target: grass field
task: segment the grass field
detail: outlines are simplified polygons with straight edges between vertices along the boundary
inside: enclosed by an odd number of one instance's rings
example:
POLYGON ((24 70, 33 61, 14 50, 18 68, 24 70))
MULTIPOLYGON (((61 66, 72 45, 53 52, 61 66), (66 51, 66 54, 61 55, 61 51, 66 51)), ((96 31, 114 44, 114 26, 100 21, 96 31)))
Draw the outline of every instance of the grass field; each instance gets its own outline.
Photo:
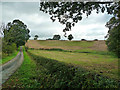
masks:
POLYGON ((72 65, 81 67, 93 72, 95 72, 104 76, 107 76, 108 77, 117 79, 118 77, 118 58, 117 58, 114 56, 107 54, 109 55, 106 55, 102 54, 104 55, 97 53, 99 54, 95 53, 82 53, 72 52, 56 51, 40 50, 29 50, 29 52, 35 55, 40 56, 47 58, 56 60, 58 61, 67 63, 72 64, 72 65))
POLYGON ((107 77, 111 78, 118 79, 118 58, 112 53, 107 51, 107 47, 105 43, 105 41, 63 41, 45 40, 29 40, 27 44, 25 45, 29 47, 29 48, 40 49, 48 49, 46 50, 29 50, 29 52, 38 56, 43 56, 43 57, 52 59, 67 63, 72 64, 75 66, 83 67, 84 68, 90 71, 95 72, 107 77), (33 43, 35 44, 32 44, 33 43))
MULTIPOLYGON (((34 50, 28 49, 28 55, 23 49, 24 55, 24 61, 22 65, 10 78, 7 82, 3 84, 3 88, 27 88, 25 89, 32 88, 63 88, 67 87, 76 88, 117 88, 118 86, 118 84, 116 80, 114 80, 116 76, 117 71, 114 71, 117 69, 113 67, 113 71, 109 71, 110 69, 109 64, 111 65, 112 62, 117 62, 115 61, 117 60, 114 61, 115 57, 110 54, 107 53, 104 58, 103 55, 101 55, 105 53, 93 53, 89 54, 85 53, 74 52, 59 51, 59 48, 56 52, 56 48, 55 50, 34 50), (107 68, 109 72, 107 77, 104 77, 106 73, 105 70, 107 70, 107 68), (100 59, 94 59, 92 58, 96 58, 96 56, 100 59), (105 60, 105 58, 109 58, 105 60), (93 69, 94 67, 94 71, 93 69), (108 77, 109 75, 109 79, 108 77)), ((116 65, 116 63, 112 65, 116 65)))
POLYGON ((94 51, 92 50, 99 51, 107 51, 107 46, 105 45, 105 41, 65 41, 51 40, 30 40, 26 43, 26 47, 27 46, 30 48, 40 49, 41 48, 47 49, 58 48, 56 49, 60 48, 58 49, 70 50, 74 51, 79 50, 85 50, 92 51, 90 50, 94 51))
POLYGON ((24 61, 22 65, 10 78, 3 86, 5 88, 13 87, 18 88, 63 88, 67 87, 78 88, 117 88, 119 83, 118 82, 118 58, 112 53, 107 51, 107 49, 105 45, 105 42, 101 41, 88 42, 84 41, 81 42, 77 41, 71 41, 73 42, 67 41, 39 41, 31 40, 25 45, 29 48, 27 49, 26 47, 28 54, 27 54, 24 49, 24 61), (99 49, 102 48, 102 50, 99 49))

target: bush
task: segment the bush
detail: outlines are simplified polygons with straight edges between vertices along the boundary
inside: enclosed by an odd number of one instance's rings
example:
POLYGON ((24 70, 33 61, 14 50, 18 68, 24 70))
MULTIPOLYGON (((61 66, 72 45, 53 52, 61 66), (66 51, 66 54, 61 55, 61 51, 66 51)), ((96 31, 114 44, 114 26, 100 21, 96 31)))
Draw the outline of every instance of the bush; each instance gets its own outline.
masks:
POLYGON ((98 39, 94 39, 94 41, 98 41, 98 39))
POLYGON ((8 43, 3 40, 2 51, 4 54, 4 55, 8 55, 12 54, 15 50, 17 50, 16 44, 14 43, 13 43, 10 45, 6 44, 8 43))
POLYGON ((27 52, 29 48, 27 47, 29 46, 25 46, 25 51, 27 52))
POLYGON ((88 41, 85 39, 81 39, 81 41, 88 41))
POLYGON ((117 81, 112 80, 99 75, 94 73, 92 73, 84 69, 79 67, 75 67, 71 65, 51 59, 46 58, 41 56, 37 56, 29 52, 28 52, 37 63, 38 69, 40 70, 39 73, 40 71, 38 78, 39 84, 40 82, 43 86, 43 88, 68 88, 66 87, 73 88, 116 88, 118 84, 117 85, 117 81))

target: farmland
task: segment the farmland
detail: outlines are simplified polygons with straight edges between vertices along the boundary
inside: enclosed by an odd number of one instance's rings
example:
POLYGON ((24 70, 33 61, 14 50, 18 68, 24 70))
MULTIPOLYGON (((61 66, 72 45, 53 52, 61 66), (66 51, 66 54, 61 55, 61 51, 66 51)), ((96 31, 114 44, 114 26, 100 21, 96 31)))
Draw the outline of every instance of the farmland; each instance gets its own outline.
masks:
POLYGON ((50 40, 37 40, 39 41, 34 40, 30 40, 26 43, 26 47, 27 46, 30 48, 40 49, 41 48, 48 49, 57 48, 67 50, 73 50, 71 51, 80 50, 92 50, 103 51, 107 51, 107 46, 106 46, 104 41, 103 40, 99 41, 93 41, 95 42, 91 41, 66 41, 62 40, 64 41, 50 40))
POLYGON ((33 40, 29 40, 26 45, 26 49, 27 53, 26 53, 24 48, 23 52, 24 50, 24 61, 22 65, 10 78, 3 86, 3 88, 10 88, 8 87, 14 88, 12 87, 19 88, 63 88, 67 87, 78 88, 117 88, 118 86, 118 58, 112 53, 107 51, 107 49, 104 41, 53 41, 33 40), (98 47, 97 43, 98 44, 100 45, 98 47), (102 50, 99 49, 102 48, 102 50))
POLYGON ((118 77, 118 58, 113 54, 107 51, 107 48, 104 41, 70 41, 43 41, 45 40, 38 41, 30 40, 32 41, 27 41, 29 42, 25 45, 28 46, 30 48, 39 49, 47 49, 45 50, 32 50, 30 49, 29 52, 35 55, 45 57, 47 58, 56 60, 62 62, 70 64, 73 64, 74 66, 78 66, 86 69, 93 72, 98 73, 102 75, 110 78, 114 78, 117 79, 118 77), (33 43, 35 44, 32 44, 33 43))

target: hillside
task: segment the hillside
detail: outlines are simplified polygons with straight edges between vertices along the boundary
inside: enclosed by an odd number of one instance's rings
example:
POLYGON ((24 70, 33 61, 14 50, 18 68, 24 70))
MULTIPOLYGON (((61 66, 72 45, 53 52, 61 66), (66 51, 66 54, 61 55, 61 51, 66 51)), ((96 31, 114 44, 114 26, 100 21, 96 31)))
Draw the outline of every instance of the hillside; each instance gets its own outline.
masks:
POLYGON ((88 50, 86 51, 90 50, 103 51, 107 51, 107 47, 105 43, 106 42, 102 40, 96 41, 64 41, 50 40, 30 40, 26 43, 26 47, 27 46, 30 48, 41 49, 39 48, 50 49, 57 48, 57 49, 72 50, 88 50))

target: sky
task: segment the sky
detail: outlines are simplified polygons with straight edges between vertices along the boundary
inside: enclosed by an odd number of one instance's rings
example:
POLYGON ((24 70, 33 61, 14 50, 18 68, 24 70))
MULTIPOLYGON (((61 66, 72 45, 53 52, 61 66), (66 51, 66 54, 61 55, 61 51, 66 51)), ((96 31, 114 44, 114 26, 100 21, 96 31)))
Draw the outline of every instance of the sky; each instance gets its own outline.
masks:
MULTIPOLYGON (((6 24, 9 22, 11 22, 16 19, 18 19, 25 23, 30 31, 30 35, 31 35, 30 39, 33 39, 36 34, 39 36, 38 40, 45 40, 49 38, 53 38, 53 35, 59 34, 61 36, 61 40, 66 40, 68 39, 64 37, 64 33, 63 30, 65 27, 65 25, 62 25, 58 22, 57 21, 53 22, 52 21, 50 18, 49 14, 44 13, 39 10, 39 2, 2 2, 2 22, 6 24)), ((72 31, 67 32, 67 35, 72 34, 74 38, 73 40, 82 40, 80 39, 92 40, 96 39, 100 40, 104 40, 104 37, 107 33, 109 28, 105 27, 106 21, 107 23, 112 16, 107 14, 107 11, 106 13, 102 13, 96 14, 94 10, 91 15, 87 18, 86 15, 83 15, 83 19, 77 23, 73 28, 72 26, 72 31)))

